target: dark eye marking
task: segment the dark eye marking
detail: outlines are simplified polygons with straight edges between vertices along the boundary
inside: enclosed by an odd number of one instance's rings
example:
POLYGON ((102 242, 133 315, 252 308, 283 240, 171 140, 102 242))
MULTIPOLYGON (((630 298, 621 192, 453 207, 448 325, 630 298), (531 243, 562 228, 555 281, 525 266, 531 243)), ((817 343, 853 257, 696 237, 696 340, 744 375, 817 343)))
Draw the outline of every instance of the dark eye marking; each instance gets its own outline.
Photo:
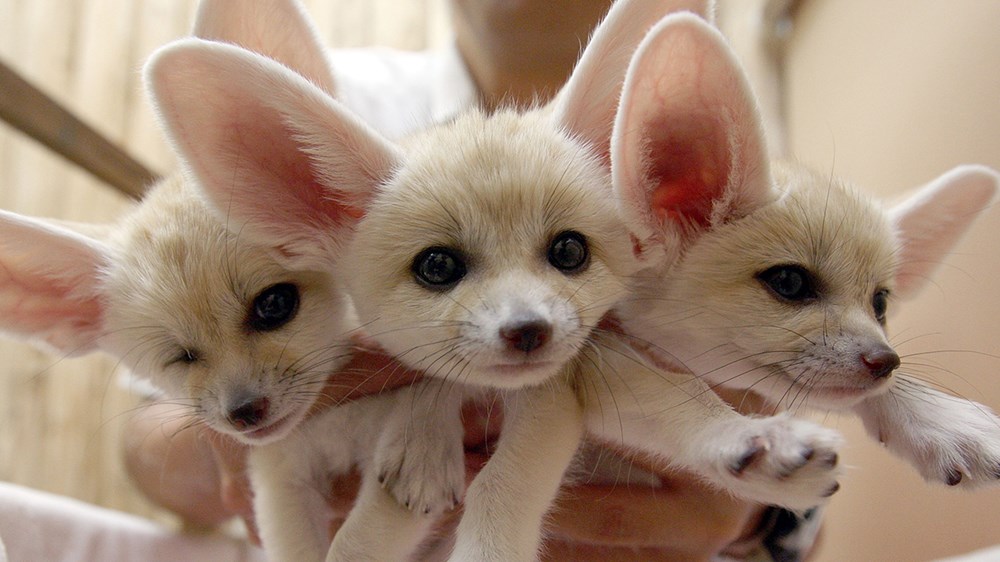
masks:
POLYGON ((465 260, 460 251, 451 248, 440 246, 435 246, 423 250, 415 257, 411 266, 411 271, 416 282, 428 289, 437 290, 446 290, 451 288, 464 278, 467 272, 465 260))
POLYGON ((547 255, 547 259, 552 266, 564 273, 575 273, 583 270, 589 265, 590 257, 588 243, 586 237, 578 232, 568 230, 558 233, 549 244, 547 255))
POLYGON ((872 298, 872 307, 877 321, 883 324, 885 323, 888 304, 889 293, 889 289, 880 289, 875 292, 872 298))
POLYGON ((166 362, 166 366, 169 367, 177 364, 190 365, 199 361, 200 359, 200 354, 196 351, 189 348, 184 348, 176 355, 166 362))
POLYGON ((775 296, 782 300, 792 302, 807 302, 818 298, 817 282, 814 276, 804 267, 794 264, 785 264, 771 267, 756 275, 757 279, 763 283, 775 296))
POLYGON ((291 283, 278 283, 267 288, 260 292, 253 300, 249 310, 246 323, 251 330, 263 332, 270 331, 280 328, 292 320, 297 313, 300 299, 298 287, 291 283))

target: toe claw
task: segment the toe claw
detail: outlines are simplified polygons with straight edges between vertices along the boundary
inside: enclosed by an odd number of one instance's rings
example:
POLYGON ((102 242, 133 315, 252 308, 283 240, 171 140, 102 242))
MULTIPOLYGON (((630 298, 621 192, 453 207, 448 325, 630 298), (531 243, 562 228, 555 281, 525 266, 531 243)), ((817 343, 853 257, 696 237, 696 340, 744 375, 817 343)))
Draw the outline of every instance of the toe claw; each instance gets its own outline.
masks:
POLYGON ((839 456, 837 453, 833 453, 826 461, 826 465, 831 468, 836 467, 839 462, 839 456))
POLYGON ((946 483, 950 486, 955 486, 961 483, 963 476, 961 472, 953 468, 947 475, 946 483))
POLYGON ((735 475, 740 475, 764 453, 765 447, 760 443, 755 441, 751 448, 739 458, 736 462, 732 464, 730 468, 735 475))

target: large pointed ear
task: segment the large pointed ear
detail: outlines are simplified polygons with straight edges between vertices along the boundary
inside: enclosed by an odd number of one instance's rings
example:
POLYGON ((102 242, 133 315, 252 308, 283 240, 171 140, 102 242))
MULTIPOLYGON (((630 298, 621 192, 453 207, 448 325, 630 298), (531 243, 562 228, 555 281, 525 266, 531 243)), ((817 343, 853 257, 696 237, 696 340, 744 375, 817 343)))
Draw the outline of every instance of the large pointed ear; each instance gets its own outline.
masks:
POLYGON ((318 34, 304 7, 297 0, 260 0, 246 1, 224 0, 202 0, 199 5, 195 23, 194 36, 204 39, 231 43, 273 59, 299 73, 331 95, 335 95, 335 84, 326 53, 318 34))
POLYGON ((626 219, 642 246, 649 241, 665 243, 745 215, 774 198, 765 141, 756 103, 744 74, 721 34, 701 19, 681 14, 667 17, 657 24, 643 40, 628 69, 611 143, 612 178, 626 219))
POLYGON ((603 21, 596 28, 567 82, 553 101, 553 116, 558 124, 571 134, 589 144, 608 161, 611 133, 626 71, 630 58, 649 29, 666 15, 677 12, 690 12, 710 21, 714 16, 714 0, 620 0, 612 5, 603 21))
POLYGON ((52 222, 27 217, 0 210, 0 331, 47 347, 65 355, 77 355, 95 350, 103 328, 103 303, 101 285, 102 271, 110 258, 110 250, 102 243, 52 222))
POLYGON ((187 171, 232 230, 270 247, 291 267, 327 267, 335 260, 377 186, 389 178, 400 158, 398 150, 319 88, 277 62, 234 46, 196 39, 184 39, 159 50, 146 66, 146 81, 166 132, 187 171))
POLYGON ((912 297, 929 279, 932 272, 958 242, 982 211, 995 202, 1000 184, 1000 175, 988 167, 976 165, 964 165, 953 169, 921 188, 890 210, 890 219, 897 234, 899 246, 898 254, 899 266, 897 272, 894 293, 902 298, 912 297))

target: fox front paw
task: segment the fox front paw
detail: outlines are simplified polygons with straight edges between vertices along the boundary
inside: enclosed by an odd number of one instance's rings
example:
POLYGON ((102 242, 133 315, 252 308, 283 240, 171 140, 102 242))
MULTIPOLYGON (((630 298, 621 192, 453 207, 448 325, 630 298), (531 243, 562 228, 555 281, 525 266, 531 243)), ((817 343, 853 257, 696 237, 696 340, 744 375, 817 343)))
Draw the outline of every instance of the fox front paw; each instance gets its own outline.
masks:
POLYGON ((928 481, 969 488, 1000 484, 1000 418, 988 408, 978 403, 958 398, 949 397, 937 403, 932 416, 923 414, 910 417, 903 423, 883 423, 878 432, 878 439, 891 450, 909 460, 928 481))
POLYGON ((748 419, 722 438, 730 441, 717 450, 725 452, 721 462, 727 471, 733 492, 753 500, 794 509, 807 509, 820 504, 839 489, 838 449, 842 441, 839 433, 808 421, 796 419, 784 414, 778 416, 748 419))
POLYGON ((455 507, 461 500, 465 486, 465 465, 461 434, 449 435, 436 434, 406 437, 405 432, 400 432, 392 438, 384 440, 376 453, 375 468, 379 482, 404 507, 423 514, 437 514, 455 507))

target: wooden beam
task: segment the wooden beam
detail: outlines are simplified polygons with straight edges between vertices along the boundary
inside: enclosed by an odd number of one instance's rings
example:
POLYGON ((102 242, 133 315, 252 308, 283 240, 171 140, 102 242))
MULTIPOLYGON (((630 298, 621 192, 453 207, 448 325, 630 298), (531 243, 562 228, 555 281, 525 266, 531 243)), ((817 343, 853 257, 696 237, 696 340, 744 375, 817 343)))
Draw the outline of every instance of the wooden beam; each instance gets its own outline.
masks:
POLYGON ((139 199, 147 188, 157 179, 157 175, 109 140, 67 110, 49 96, 25 80, 4 62, 0 60, 0 117, 22 132, 110 185, 131 198, 139 199))

